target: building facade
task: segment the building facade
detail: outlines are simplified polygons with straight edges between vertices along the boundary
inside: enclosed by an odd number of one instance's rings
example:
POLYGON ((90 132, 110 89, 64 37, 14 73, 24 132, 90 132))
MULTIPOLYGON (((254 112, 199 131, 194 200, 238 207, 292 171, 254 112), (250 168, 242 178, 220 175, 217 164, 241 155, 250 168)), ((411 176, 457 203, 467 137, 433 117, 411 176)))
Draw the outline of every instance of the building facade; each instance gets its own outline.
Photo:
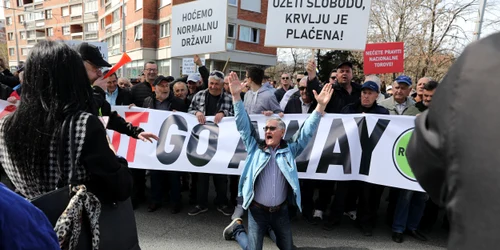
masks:
MULTIPOLYGON (((177 77, 181 75, 182 69, 182 58, 172 58, 170 45, 171 39, 171 21, 172 6, 188 2, 193 0, 53 0, 49 1, 37 0, 5 0, 5 8, 7 43, 10 65, 14 65, 25 60, 30 48, 43 39, 54 39, 96 41, 107 42, 109 63, 113 64, 119 62, 124 50, 134 60, 127 65, 124 74, 130 78, 134 78, 141 74, 145 62, 154 61, 158 64, 159 74, 170 75, 177 77)), ((269 66, 276 64, 276 48, 270 48, 264 47, 268 0, 228 0, 228 16, 227 51, 222 53, 199 55, 206 60, 207 68, 221 70, 230 58, 226 71, 234 71, 244 76, 245 68, 250 65, 269 66)))

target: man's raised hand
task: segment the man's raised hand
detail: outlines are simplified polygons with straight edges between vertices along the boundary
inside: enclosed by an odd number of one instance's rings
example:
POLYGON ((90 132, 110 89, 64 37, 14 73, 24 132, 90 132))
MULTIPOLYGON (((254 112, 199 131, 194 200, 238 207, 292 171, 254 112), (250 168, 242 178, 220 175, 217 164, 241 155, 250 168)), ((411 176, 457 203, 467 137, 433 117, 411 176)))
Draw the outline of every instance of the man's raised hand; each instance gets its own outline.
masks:
POLYGON ((332 83, 327 83, 323 88, 320 94, 316 94, 318 93, 314 90, 313 91, 314 96, 318 103, 320 105, 324 107, 327 105, 330 100, 333 93, 332 83))
POLYGON ((235 72, 231 72, 229 75, 229 85, 232 96, 239 95, 244 87, 245 87, 245 84, 241 82, 240 81, 237 74, 235 72))

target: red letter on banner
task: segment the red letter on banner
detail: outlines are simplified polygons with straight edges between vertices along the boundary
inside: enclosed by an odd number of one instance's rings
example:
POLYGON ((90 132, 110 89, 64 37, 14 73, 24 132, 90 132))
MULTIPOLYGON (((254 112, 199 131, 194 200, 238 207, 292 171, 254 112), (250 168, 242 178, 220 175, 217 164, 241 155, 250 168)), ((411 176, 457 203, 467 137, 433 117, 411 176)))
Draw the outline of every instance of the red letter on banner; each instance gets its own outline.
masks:
MULTIPOLYGON (((148 121, 149 116, 149 112, 125 112, 125 120, 126 120, 131 123, 135 126, 139 126, 141 122, 142 123, 147 123, 148 121)), ((128 162, 133 162, 135 158, 135 153, 137 141, 135 138, 130 137, 129 142, 126 158, 128 162)), ((120 150, 119 149, 120 141, 120 137, 121 135, 117 132, 115 131, 113 135, 112 142, 113 145, 116 151, 120 150)))

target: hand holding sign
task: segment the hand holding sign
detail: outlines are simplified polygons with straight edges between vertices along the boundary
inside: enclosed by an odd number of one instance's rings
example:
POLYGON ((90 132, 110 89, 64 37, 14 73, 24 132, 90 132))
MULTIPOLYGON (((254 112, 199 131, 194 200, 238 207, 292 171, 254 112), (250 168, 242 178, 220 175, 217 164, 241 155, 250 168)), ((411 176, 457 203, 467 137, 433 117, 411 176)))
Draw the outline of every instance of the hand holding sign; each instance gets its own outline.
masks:
POLYGON ((306 70, 308 74, 308 80, 313 80, 316 76, 316 65, 315 61, 311 59, 308 63, 306 69, 306 70))
POLYGON ((198 55, 194 55, 194 62, 198 67, 202 66, 202 62, 199 56, 198 55))

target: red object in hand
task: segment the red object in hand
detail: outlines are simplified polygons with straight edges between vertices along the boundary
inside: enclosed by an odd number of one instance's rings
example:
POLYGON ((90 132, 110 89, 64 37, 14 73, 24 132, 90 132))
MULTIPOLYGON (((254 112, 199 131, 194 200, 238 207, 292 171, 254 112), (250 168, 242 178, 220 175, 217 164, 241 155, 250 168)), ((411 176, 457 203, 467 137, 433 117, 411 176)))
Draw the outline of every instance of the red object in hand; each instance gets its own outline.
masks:
POLYGON ((103 78, 104 79, 105 79, 115 72, 121 67, 127 63, 131 62, 132 60, 127 54, 125 51, 122 57, 118 63, 114 65, 111 69, 103 78))

